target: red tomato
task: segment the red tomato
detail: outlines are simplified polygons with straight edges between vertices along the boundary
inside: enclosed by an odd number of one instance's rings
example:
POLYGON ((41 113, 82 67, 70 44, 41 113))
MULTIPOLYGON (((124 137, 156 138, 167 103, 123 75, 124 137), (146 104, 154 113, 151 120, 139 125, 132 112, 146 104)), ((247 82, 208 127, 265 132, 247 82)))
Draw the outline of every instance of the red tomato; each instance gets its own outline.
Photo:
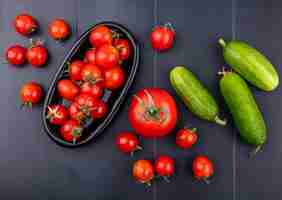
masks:
POLYGON ((40 67, 47 63, 48 56, 48 52, 46 48, 44 47, 42 42, 40 41, 33 44, 29 49, 28 47, 27 54, 27 59, 29 63, 35 67, 40 67))
POLYGON ((93 109, 91 113, 92 118, 95 119, 99 119, 105 117, 108 111, 108 107, 107 106, 102 100, 98 99, 97 98, 93 109))
POLYGON ((20 94, 20 98, 22 102, 23 105, 26 106, 31 107, 35 104, 39 103, 42 98, 43 94, 43 90, 41 86, 37 83, 32 81, 25 84, 21 87, 20 94))
POLYGON ((141 183, 145 183, 149 185, 150 185, 151 180, 153 179, 155 175, 154 174, 154 168, 151 162, 147 160, 138 160, 134 163, 133 168, 133 172, 132 170, 133 176, 136 180, 137 181, 141 183))
POLYGON ((124 153, 132 153, 136 151, 136 150, 140 150, 142 149, 139 145, 138 139, 137 138, 133 133, 129 132, 122 132, 118 134, 116 138, 116 144, 119 150, 124 153))
POLYGON ((200 180, 205 180, 205 181, 214 174, 214 168, 212 162, 207 158, 209 157, 203 156, 197 156, 193 161, 192 167, 193 169, 193 173, 195 177, 196 178, 200 180))
POLYGON ((89 38, 90 43, 95 47, 98 47, 105 44, 112 44, 113 39, 112 32, 109 28, 103 25, 99 25, 101 26, 98 26, 91 31, 89 38))
POLYGON ((14 27, 17 33, 18 33, 24 36, 28 36, 32 33, 38 29, 38 24, 35 18, 28 14, 19 14, 21 15, 17 15, 14 21, 14 27))
POLYGON ((6 59, 9 64, 16 65, 21 65, 25 63, 26 61, 26 55, 27 49, 24 47, 20 45, 12 45, 14 46, 10 46, 6 51, 6 59))
POLYGON ((98 82, 99 81, 103 80, 103 73, 101 69, 96 65, 88 63, 86 63, 81 72, 82 79, 85 81, 90 82, 94 84, 98 82))
POLYGON ((118 50, 120 55, 120 59, 123 60, 124 60, 128 59, 131 54, 132 48, 131 50, 131 46, 127 39, 119 39, 115 40, 115 46, 118 50))
POLYGON ((60 125, 61 125, 68 119, 68 115, 69 115, 68 111, 66 107, 62 105, 54 105, 52 106, 48 106, 48 109, 47 118, 51 124, 60 125))
POLYGON ((58 40, 63 40, 69 37, 71 32, 69 24, 63 19, 55 19, 49 24, 48 28, 49 34, 53 39, 58 40))
POLYGON ((93 84, 90 82, 84 82, 81 86, 81 90, 80 88, 81 93, 86 93, 91 95, 96 98, 100 98, 103 94, 103 89, 102 84, 99 83, 99 82, 95 84, 93 84))
POLYGON ((95 55, 96 51, 95 48, 92 48, 86 51, 84 61, 90 63, 91 64, 95 64, 95 55))
POLYGON ((198 137, 195 128, 190 130, 186 128, 185 128, 178 130, 176 137, 176 142, 177 146, 184 149, 191 148, 197 141, 198 137))
POLYGON ((77 60, 73 61, 71 64, 70 62, 69 68, 69 72, 70 78, 74 81, 78 81, 82 80, 81 72, 84 66, 85 66, 85 62, 84 62, 80 60, 77 60))
POLYGON ((95 57, 97 65, 104 69, 108 69, 114 67, 118 65, 120 60, 119 51, 114 46, 110 45, 104 45, 100 47, 96 50, 96 52, 95 57))
POLYGON ((175 168, 175 163, 173 159, 171 157, 167 156, 159 156, 156 160, 154 165, 156 173, 160 176, 167 177, 165 178, 172 176, 174 174, 175 168))
POLYGON ((70 117, 82 123, 88 118, 91 117, 91 112, 97 108, 95 107, 97 102, 96 98, 91 95, 85 93, 81 93, 80 95, 76 97, 74 102, 70 105, 69 109, 70 117))
POLYGON ((120 66, 117 66, 112 68, 104 70, 104 77, 103 86, 108 89, 113 90, 120 88, 124 83, 125 79, 124 71, 123 70, 120 66))
POLYGON ((83 129, 79 124, 79 122, 75 120, 71 119, 71 120, 66 121, 61 127, 60 131, 61 135, 65 141, 72 142, 72 143, 76 143, 81 138, 83 129))
POLYGON ((163 26, 159 26, 155 27, 151 33, 151 44, 154 50, 162 51, 170 49, 173 45, 175 34, 175 32, 171 24, 169 23, 163 26))
POLYGON ((67 100, 72 101, 76 98, 75 97, 79 94, 79 88, 75 83, 68 79, 63 79, 58 82, 57 88, 59 95, 67 100))
POLYGON ((177 121, 178 115, 176 104, 172 96, 166 91, 162 89, 158 88, 149 88, 140 90, 137 94, 133 96, 129 109, 128 117, 132 127, 133 127, 136 132, 143 136, 150 137, 159 137, 164 136, 168 134, 172 131, 175 126, 177 121))

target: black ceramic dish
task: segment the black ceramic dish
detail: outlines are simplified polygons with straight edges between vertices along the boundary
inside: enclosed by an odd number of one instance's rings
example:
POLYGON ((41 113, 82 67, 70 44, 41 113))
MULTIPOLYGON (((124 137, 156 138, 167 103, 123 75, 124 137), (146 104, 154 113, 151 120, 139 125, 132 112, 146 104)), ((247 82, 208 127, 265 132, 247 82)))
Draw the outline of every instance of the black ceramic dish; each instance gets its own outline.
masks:
POLYGON ((82 145, 88 142, 98 135, 102 133, 103 131, 109 124, 118 111, 120 106, 124 100, 128 91, 128 90, 133 82, 138 66, 139 62, 139 47, 136 40, 133 35, 128 29, 121 25, 117 23, 111 22, 103 22, 93 26, 83 33, 80 37, 75 43, 67 55, 64 59, 53 79, 50 86, 45 99, 42 115, 43 123, 45 129, 48 135, 56 142, 64 146, 71 147, 77 147, 82 145), (104 25, 115 31, 121 35, 121 38, 126 38, 130 41, 132 48, 132 53, 130 57, 127 61, 123 62, 122 66, 126 74, 127 79, 123 87, 116 91, 106 91, 102 99, 106 102, 109 108, 109 111, 106 117, 98 121, 91 121, 86 124, 82 135, 81 140, 74 144, 64 141, 60 136, 59 131, 59 127, 51 124, 49 122, 46 118, 48 105, 61 104, 65 105, 69 105, 69 102, 66 101, 59 97, 56 90, 57 82, 63 78, 68 77, 67 68, 67 63, 75 59, 82 59, 86 50, 91 47, 88 40, 88 37, 91 30, 100 25, 104 25))

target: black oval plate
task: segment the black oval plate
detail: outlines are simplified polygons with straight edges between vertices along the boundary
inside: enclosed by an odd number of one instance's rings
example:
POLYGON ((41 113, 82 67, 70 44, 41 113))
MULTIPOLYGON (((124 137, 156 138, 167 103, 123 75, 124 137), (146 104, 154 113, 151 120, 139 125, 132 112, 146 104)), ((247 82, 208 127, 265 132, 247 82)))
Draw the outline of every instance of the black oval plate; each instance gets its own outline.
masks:
POLYGON ((109 124, 118 111, 120 106, 123 102, 129 89, 132 84, 138 67, 139 61, 139 47, 136 40, 133 35, 128 29, 121 25, 117 23, 113 22, 102 22, 93 26, 83 33, 80 37, 75 43, 67 55, 64 59, 53 79, 50 86, 46 96, 43 108, 42 116, 44 127, 48 135, 56 142, 64 146, 71 147, 77 147, 88 142, 98 135, 102 133, 103 131, 109 124), (106 91, 102 99, 106 102, 109 107, 109 111, 106 117, 98 121, 90 121, 86 123, 85 128, 81 140, 74 144, 63 140, 59 134, 59 127, 55 125, 50 124, 46 118, 48 105, 60 104, 69 105, 69 103, 57 95, 56 88, 57 83, 60 79, 68 77, 67 70, 67 63, 72 61, 74 59, 82 59, 84 55, 85 51, 91 47, 88 41, 88 37, 91 30, 100 25, 104 25, 115 31, 120 34, 122 38, 126 38, 130 41, 133 51, 130 57, 127 61, 123 62, 122 66, 126 74, 127 79, 122 89, 115 91, 106 91))

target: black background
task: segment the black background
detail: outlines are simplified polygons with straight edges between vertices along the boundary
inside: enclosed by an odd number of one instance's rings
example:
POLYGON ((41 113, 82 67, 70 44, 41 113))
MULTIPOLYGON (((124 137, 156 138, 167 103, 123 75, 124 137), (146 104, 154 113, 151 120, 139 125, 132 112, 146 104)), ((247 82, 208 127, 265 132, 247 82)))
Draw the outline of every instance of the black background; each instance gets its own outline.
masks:
POLYGON ((164 200, 184 198, 188 199, 211 200, 280 199, 282 195, 281 187, 281 155, 282 147, 280 143, 282 136, 280 132, 281 126, 282 91, 280 87, 270 94, 251 88, 264 115, 268 128, 269 138, 261 153, 253 159, 249 159, 247 154, 252 148, 241 143, 218 91, 218 79, 216 73, 224 63, 216 40, 221 36, 228 40, 234 38, 244 40, 261 50, 277 67, 280 74, 282 70, 280 66, 282 49, 281 38, 282 2, 277 0, 216 0, 212 1, 200 0, 149 0, 143 1, 130 0, 0 0, 0 48, 2 56, 8 45, 16 42, 27 45, 29 41, 15 33, 10 24, 15 15, 24 11, 29 12, 39 20, 41 29, 37 36, 44 39, 51 54, 51 58, 47 67, 43 69, 34 69, 29 66, 20 69, 0 63, 0 128, 0 199, 38 199, 42 200, 71 199, 117 199, 145 199, 164 200), (115 135, 120 131, 131 130, 127 120, 127 111, 130 100, 130 94, 122 106, 118 115, 100 137, 88 145, 75 149, 64 148, 57 145, 44 133, 40 118, 41 106, 35 108, 31 111, 23 111, 19 109, 18 91, 21 85, 28 80, 35 80, 43 84, 46 90, 61 61, 77 37, 91 25, 104 20, 111 20, 124 24, 136 35, 141 46, 141 64, 133 86, 130 91, 131 94, 144 87, 162 87, 175 94, 168 82, 168 72, 174 65, 184 65, 190 68, 205 84, 217 98, 222 109, 222 115, 229 119, 229 126, 221 127, 195 118, 184 106, 178 98, 176 98, 180 112, 180 119, 178 127, 187 126, 199 128, 200 141, 194 149, 185 151, 175 148, 174 134, 158 140, 141 140, 145 150, 136 154, 134 158, 122 154, 117 151, 114 144, 115 135), (155 182, 151 188, 136 183, 131 176, 131 168, 133 161, 142 158, 151 159, 160 154, 168 154, 176 159, 177 171, 170 184, 162 181, 155 182), (170 21, 178 32, 174 48, 167 52, 160 54, 154 53, 150 47, 149 34, 154 25, 170 21), (201 153, 208 155, 215 163, 215 175, 210 186, 192 180, 191 163, 194 156, 201 153), (54 17, 62 17, 72 24, 72 36, 66 43, 58 44, 47 36, 47 25, 54 17))

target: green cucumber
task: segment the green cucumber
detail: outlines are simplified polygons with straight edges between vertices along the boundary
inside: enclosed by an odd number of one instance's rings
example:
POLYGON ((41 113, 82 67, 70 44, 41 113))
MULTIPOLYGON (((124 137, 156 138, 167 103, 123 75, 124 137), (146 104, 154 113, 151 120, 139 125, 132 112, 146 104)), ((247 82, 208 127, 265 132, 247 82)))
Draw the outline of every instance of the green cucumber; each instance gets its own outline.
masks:
POLYGON ((182 66, 175 66, 170 73, 170 80, 171 84, 177 93, 181 98, 190 111, 200 118, 217 123, 221 125, 225 125, 226 121, 219 118, 219 109, 217 104, 213 97, 212 97, 208 91, 201 83, 191 71, 182 66))
POLYGON ((241 138, 248 143, 256 146, 257 147, 256 151, 258 151, 262 145, 266 142, 267 133, 266 132, 266 126, 263 117, 249 88, 246 82, 239 75, 234 72, 228 72, 224 71, 219 74, 222 74, 219 85, 220 85, 220 90, 229 109, 232 115, 235 124, 239 131, 241 138))
POLYGON ((241 41, 234 40, 227 43, 220 37, 219 43, 223 48, 223 54, 225 62, 229 65, 238 73, 244 78, 255 86, 265 91, 271 91, 275 89, 279 84, 279 77, 274 67, 267 58, 256 49, 241 41))

